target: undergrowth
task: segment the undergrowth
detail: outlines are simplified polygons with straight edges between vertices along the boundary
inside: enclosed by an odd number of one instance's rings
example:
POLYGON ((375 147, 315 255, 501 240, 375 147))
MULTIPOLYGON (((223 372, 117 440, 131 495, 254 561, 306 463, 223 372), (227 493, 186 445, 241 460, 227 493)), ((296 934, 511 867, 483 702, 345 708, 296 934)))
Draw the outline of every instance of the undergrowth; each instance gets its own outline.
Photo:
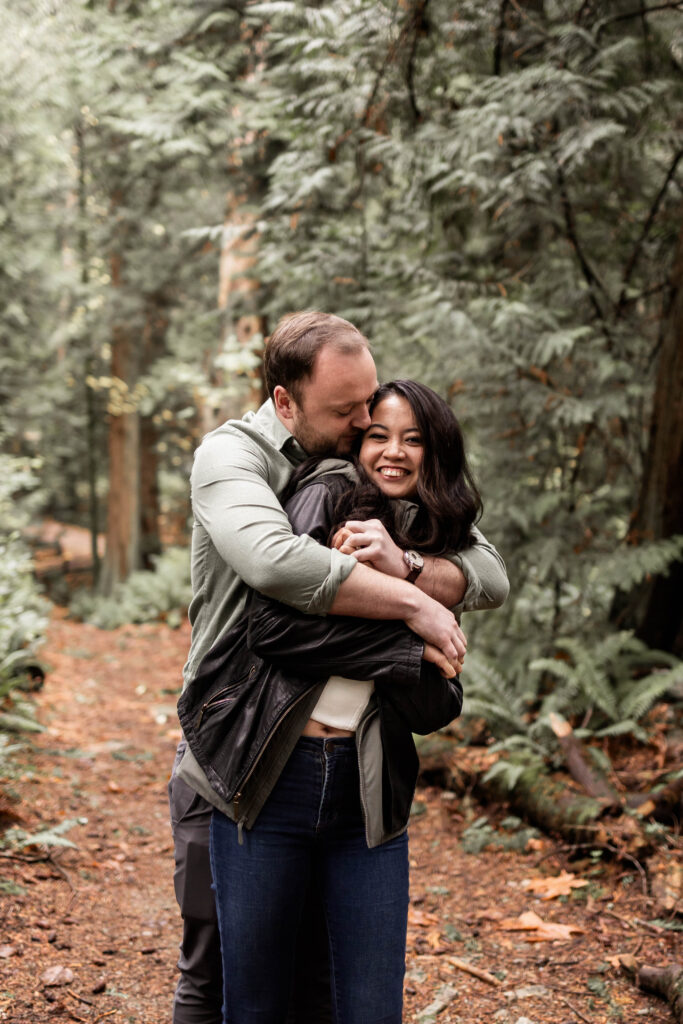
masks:
POLYGON ((177 628, 183 620, 192 595, 190 579, 189 549, 182 547, 171 547, 155 560, 154 571, 139 571, 134 573, 125 581, 116 586, 112 595, 107 597, 80 591, 75 595, 70 605, 70 613, 73 618, 89 622, 103 629, 113 629, 125 624, 164 621, 173 628, 177 628))

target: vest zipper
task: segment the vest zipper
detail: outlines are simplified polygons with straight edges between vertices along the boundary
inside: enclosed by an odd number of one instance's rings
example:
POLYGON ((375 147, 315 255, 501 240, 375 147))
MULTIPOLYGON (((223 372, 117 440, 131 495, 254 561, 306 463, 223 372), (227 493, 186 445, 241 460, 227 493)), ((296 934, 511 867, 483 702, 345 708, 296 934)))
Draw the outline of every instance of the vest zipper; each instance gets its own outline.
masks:
POLYGON ((369 848, 370 842, 368 820, 369 816, 367 811, 364 778, 363 770, 361 760, 361 744, 369 722, 373 719, 378 712, 375 708, 359 725, 356 735, 356 749, 359 774, 360 805, 365 828, 366 842, 369 848))

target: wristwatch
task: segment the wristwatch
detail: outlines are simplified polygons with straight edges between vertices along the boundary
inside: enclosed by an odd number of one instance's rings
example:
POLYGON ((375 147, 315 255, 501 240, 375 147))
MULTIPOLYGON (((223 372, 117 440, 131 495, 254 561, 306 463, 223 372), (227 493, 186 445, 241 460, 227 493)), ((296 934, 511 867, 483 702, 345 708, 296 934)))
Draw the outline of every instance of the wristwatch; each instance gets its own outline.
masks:
POLYGON ((424 561, 423 557, 419 552, 412 550, 406 550, 403 554, 403 558, 409 570, 406 580, 411 583, 415 582, 422 571, 424 567, 424 561))

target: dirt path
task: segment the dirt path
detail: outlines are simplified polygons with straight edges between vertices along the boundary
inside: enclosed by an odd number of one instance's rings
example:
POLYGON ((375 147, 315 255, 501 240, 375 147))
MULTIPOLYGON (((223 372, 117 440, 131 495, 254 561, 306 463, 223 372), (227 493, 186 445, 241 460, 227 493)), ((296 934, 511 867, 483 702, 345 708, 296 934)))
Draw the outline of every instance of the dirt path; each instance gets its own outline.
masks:
MULTIPOLYGON (((109 633, 54 617, 44 655, 51 668, 44 690, 37 697, 39 719, 47 728, 19 758, 20 772, 3 787, 21 801, 13 807, 25 818, 21 826, 32 832, 63 822, 75 821, 66 834, 77 846, 33 863, 4 856, 0 861, 0 1020, 28 1024, 56 1020, 148 1024, 168 1024, 180 925, 172 889, 172 856, 165 787, 178 733, 173 709, 188 641, 187 629, 173 632, 162 626, 126 627, 109 633), (43 979, 48 968, 67 968, 61 985, 49 986, 43 979)), ((492 830, 480 820, 482 809, 459 804, 435 789, 418 792, 417 812, 411 829, 412 895, 405 1021, 444 1024, 537 1024, 670 1022, 667 1006, 633 988, 609 962, 616 954, 637 952, 647 962, 664 965, 675 958, 676 933, 637 923, 656 916, 635 867, 568 864, 548 839, 535 837, 522 851, 503 850, 500 843, 524 845, 525 837, 509 825, 492 830), (532 910, 545 920, 581 928, 565 941, 528 942, 524 933, 502 930, 501 920, 532 910), (525 880, 557 875, 565 867, 589 884, 558 900, 541 901, 524 888, 525 880), (496 986, 461 971, 453 958, 498 976, 496 986), (483 838, 494 844, 475 853, 483 838)))

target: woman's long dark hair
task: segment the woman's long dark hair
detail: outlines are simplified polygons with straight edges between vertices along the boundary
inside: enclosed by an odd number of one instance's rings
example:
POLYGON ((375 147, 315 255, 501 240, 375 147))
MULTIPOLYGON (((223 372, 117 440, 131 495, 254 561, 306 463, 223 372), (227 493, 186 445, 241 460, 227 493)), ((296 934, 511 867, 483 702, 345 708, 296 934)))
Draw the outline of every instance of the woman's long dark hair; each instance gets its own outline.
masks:
MULTIPOLYGON (((416 501, 418 511, 408 530, 404 531, 394 513, 395 507, 391 500, 369 479, 355 456, 352 460, 358 469, 359 481, 342 494, 335 507, 334 518, 337 526, 348 520, 380 519, 399 547, 412 548, 434 555, 460 551, 471 543, 471 528, 481 515, 482 501, 467 462, 461 428, 453 412, 446 402, 427 386, 412 380, 398 380, 380 386, 369 405, 371 414, 381 401, 391 395, 398 395, 409 403, 421 436, 423 455, 418 481, 416 501)), ((308 461, 296 470, 283 498, 283 503, 296 487, 297 481, 311 471, 313 461, 308 461)))

